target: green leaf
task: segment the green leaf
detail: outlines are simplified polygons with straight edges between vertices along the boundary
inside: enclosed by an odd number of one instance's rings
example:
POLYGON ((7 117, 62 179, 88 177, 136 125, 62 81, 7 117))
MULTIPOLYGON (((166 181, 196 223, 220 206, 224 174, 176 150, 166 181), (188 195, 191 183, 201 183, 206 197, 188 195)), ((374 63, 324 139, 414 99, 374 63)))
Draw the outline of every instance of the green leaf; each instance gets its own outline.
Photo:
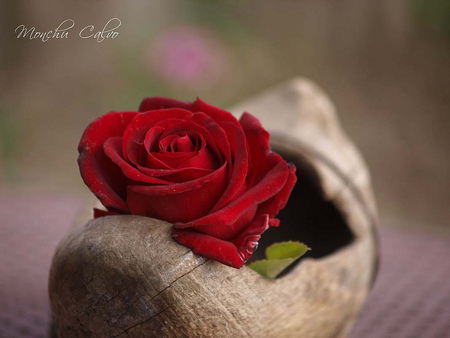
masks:
POLYGON ((269 260, 292 258, 296 259, 300 257, 306 253, 310 248, 304 244, 299 242, 289 241, 285 242, 275 243, 266 248, 266 258, 269 260))
POLYGON ((288 242, 275 243, 266 249, 266 255, 267 259, 256 261, 250 264, 249 267, 263 276, 270 279, 274 279, 290 265, 307 252, 310 248, 305 245, 304 243, 290 241, 288 242))

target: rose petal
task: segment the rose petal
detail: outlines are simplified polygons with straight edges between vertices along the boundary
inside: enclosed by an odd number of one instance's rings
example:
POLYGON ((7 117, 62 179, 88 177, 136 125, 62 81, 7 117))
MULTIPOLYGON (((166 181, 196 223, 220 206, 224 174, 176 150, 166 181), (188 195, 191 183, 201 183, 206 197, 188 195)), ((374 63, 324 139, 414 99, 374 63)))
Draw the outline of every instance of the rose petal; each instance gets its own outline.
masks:
POLYGON ((122 150, 122 137, 110 137, 104 144, 104 150, 106 155, 115 163, 120 167, 124 175, 128 178, 137 182, 143 182, 151 184, 172 184, 170 182, 146 175, 141 172, 131 165, 125 161, 121 152, 122 150))
POLYGON ((153 126, 146 132, 144 140, 144 144, 145 152, 138 146, 132 150, 128 154, 128 158, 136 167, 144 165, 146 167, 158 169, 172 169, 172 167, 163 161, 159 159, 154 157, 153 150, 158 148, 158 144, 161 136, 165 130, 163 127, 153 126))
MULTIPOLYGON (((174 135, 174 134, 164 137, 167 127, 170 127, 172 123, 177 126, 184 123, 182 121, 171 119, 171 123, 163 123, 165 124, 155 126, 148 130, 145 139, 144 144, 147 151, 147 158, 145 163, 145 167, 159 169, 178 169, 182 167, 196 167, 190 162, 185 162, 198 155, 196 151, 184 153, 172 153, 164 151, 163 153, 159 153, 151 150, 158 147, 154 144, 158 143, 159 138, 165 137, 159 144, 165 146, 173 140, 179 138, 178 135, 174 135), (187 163, 184 165, 180 164, 187 163)), ((206 161, 203 166, 199 165, 198 168, 210 169, 214 169, 218 167, 212 155, 208 153, 202 155, 202 159, 206 161), (211 158, 206 157, 211 155, 211 158)), ((129 154, 130 161, 135 162, 136 155, 133 151, 129 154)), ((203 146, 205 146, 205 142, 202 135, 198 133, 198 137, 203 146)))
POLYGON ((230 113, 226 111, 211 105, 203 101, 198 98, 193 102, 185 102, 162 97, 153 97, 149 98, 145 98, 141 103, 139 108, 139 112, 144 112, 152 110, 156 110, 174 108, 179 108, 187 110, 194 112, 202 112, 212 117, 215 121, 219 122, 230 122, 238 126, 239 126, 238 120, 230 113))
POLYGON ((184 102, 168 98, 160 97, 152 97, 150 98, 145 98, 141 103, 139 108, 139 112, 144 112, 152 110, 156 110, 174 108, 180 108, 184 109, 189 110, 190 103, 188 102, 184 102))
POLYGON ((81 175, 85 183, 104 205, 110 209, 128 213, 128 207, 125 202, 126 190, 126 179, 123 175, 119 167, 110 160, 105 154, 103 150, 103 143, 110 137, 122 136, 124 131, 131 121, 137 114, 136 112, 112 112, 98 118, 89 125, 84 132, 78 147, 79 154, 78 161, 81 175))
POLYGON ((150 165, 156 160, 163 163, 168 167, 165 168, 161 167, 161 169, 178 169, 181 163, 183 163, 188 160, 198 155, 198 152, 186 153, 179 153, 181 154, 176 153, 170 154, 172 153, 155 153, 153 152, 148 155, 152 158, 147 158, 147 167, 152 168, 158 168, 159 166, 150 165), (180 156, 178 155, 183 154, 180 156))
POLYGON ((214 106, 210 105, 207 103, 197 98, 197 100, 191 103, 187 109, 193 112, 202 112, 209 116, 215 121, 220 124, 223 122, 229 122, 239 127, 240 127, 239 121, 234 117, 231 113, 214 106))
POLYGON ((220 156, 217 157, 219 162, 225 161, 231 164, 232 163, 230 147, 228 138, 225 132, 221 126, 209 116, 205 114, 200 112, 192 115, 186 119, 191 121, 204 127, 209 133, 213 139, 214 145, 218 148, 220 156))
POLYGON ((177 242, 191 248, 193 252, 235 268, 241 268, 244 264, 251 256, 257 247, 257 243, 261 235, 268 228, 268 215, 262 215, 259 217, 255 218, 253 222, 232 242, 225 241, 205 234, 199 233, 191 229, 182 229, 173 228, 173 236, 177 242))
MULTIPOLYGON (((159 122, 156 126, 160 127, 165 128, 165 132, 161 135, 161 139, 167 135, 181 133, 187 131, 194 132, 202 136, 207 146, 209 146, 214 155, 219 163, 223 163, 223 158, 224 156, 223 151, 227 151, 226 150, 223 145, 219 144, 215 141, 215 137, 214 132, 220 133, 220 131, 213 129, 212 131, 212 126, 208 125, 204 126, 190 119, 170 119, 170 118, 159 122)), ((223 129, 222 132, 224 134, 223 129)))
POLYGON ((159 147, 155 147, 154 152, 160 152, 173 154, 176 153, 176 142, 179 137, 180 139, 180 135, 179 135, 174 134, 167 136, 162 139, 159 140, 159 147))
POLYGON ((244 229, 244 230, 234 241, 234 243, 238 249, 240 255, 243 256, 243 261, 246 262, 252 255, 256 251, 261 234, 265 232, 268 228, 269 224, 269 215, 258 215, 254 220, 250 226, 244 229))
POLYGON ((247 113, 244 113, 240 119, 240 123, 245 133, 249 147, 251 164, 247 181, 248 187, 251 187, 261 180, 267 172, 275 166, 275 165, 284 160, 278 154, 271 152, 269 140, 270 135, 262 126, 259 120, 247 113))
MULTIPOLYGON (((297 181, 296 171, 296 167, 292 164, 288 164, 289 174, 287 181, 285 185, 281 191, 270 199, 263 203, 259 206, 257 214, 268 214, 271 219, 275 217, 279 212, 281 210, 285 207, 289 199, 289 197, 295 184, 297 181)), ((278 226, 276 220, 273 225, 278 226)))
POLYGON ((157 146, 158 141, 160 137, 164 131, 164 128, 152 127, 146 132, 145 136, 144 141, 140 140, 136 140, 133 148, 128 152, 127 157, 123 156, 123 157, 135 166, 143 165, 156 168, 168 169, 171 168, 164 163, 156 159, 154 159, 151 155, 149 159, 149 154, 151 154, 151 150, 157 146), (153 159, 154 163, 151 163, 153 159))
POLYGON ((190 227, 194 230, 223 240, 230 240, 234 238, 246 227, 251 223, 255 216, 258 209, 258 205, 254 205, 249 208, 233 223, 225 226, 222 224, 213 224, 201 225, 190 227))
POLYGON ((139 166, 138 167, 139 170, 147 175, 154 177, 162 177, 166 181, 173 183, 181 183, 197 179, 205 176, 213 172, 213 170, 201 168, 191 168, 193 167, 174 169, 151 169, 139 166))
MULTIPOLYGON (((153 169, 162 169, 173 170, 174 168, 166 163, 166 162, 156 157, 154 153, 153 154, 152 152, 147 154, 147 157, 145 163, 145 167, 153 169)), ((134 162, 133 160, 135 157, 135 152, 131 152, 129 156, 130 161, 134 162)), ((140 166, 142 165, 138 163, 136 166, 140 166)))
POLYGON ((176 142, 180 135, 169 135, 159 142, 160 148, 158 152, 158 150, 152 151, 151 148, 148 148, 149 152, 151 152, 154 157, 158 153, 157 158, 168 165, 172 168, 178 168, 178 166, 193 157, 198 155, 199 150, 205 147, 206 143, 203 137, 197 133, 191 137, 194 137, 196 142, 195 146, 193 150, 188 152, 179 152, 167 151, 161 148, 167 147, 171 148, 169 150, 176 146, 176 142), (166 144, 170 142, 170 145, 166 144))
POLYGON ((239 121, 247 137, 252 139, 252 143, 258 143, 260 147, 259 146, 259 150, 263 153, 267 153, 270 149, 270 145, 269 141, 270 135, 262 126, 259 120, 252 115, 246 112, 244 112, 239 121))
POLYGON ((216 158, 212 153, 201 135, 200 134, 199 138, 202 144, 200 150, 191 152, 181 153, 170 153, 166 152, 162 153, 156 153, 152 152, 150 155, 154 158, 167 165, 174 169, 189 168, 199 168, 211 170, 215 170, 220 166, 216 158))
POLYGON ((222 167, 208 175, 198 179, 178 184, 153 186, 128 186, 127 202, 130 207, 131 213, 165 220, 169 222, 188 222, 198 218, 208 213, 221 195, 226 187, 226 180, 227 166, 225 163, 222 167))
POLYGON ((216 211, 228 204, 234 199, 246 190, 246 183, 245 183, 248 170, 248 158, 247 143, 242 129, 230 123, 227 122, 222 124, 222 127, 228 136, 231 152, 233 155, 233 164, 229 179, 228 185, 226 190, 218 202, 213 209, 212 212, 216 211))
POLYGON ((239 253, 237 248, 233 243, 226 241, 188 229, 184 229, 184 230, 173 228, 173 236, 176 241, 181 244, 191 248, 194 253, 199 254, 207 258, 235 268, 241 268, 244 264, 243 258, 239 253))
POLYGON ((180 136, 177 140, 176 138, 176 151, 179 152, 191 152, 195 150, 195 146, 192 142, 189 136, 185 135, 181 137, 180 136))
POLYGON ((280 220, 275 218, 270 218, 269 221, 269 227, 278 227, 280 224, 280 220))
POLYGON ((163 127, 155 126, 153 126, 146 132, 144 140, 144 146, 148 154, 152 152, 156 149, 158 148, 158 144, 160 144, 160 139, 165 130, 163 127))
POLYGON ((98 218, 108 216, 120 215, 120 214, 116 212, 112 212, 96 208, 93 208, 94 216, 94 218, 98 218))
POLYGON ((219 164, 215 156, 211 152, 209 147, 206 146, 199 151, 197 155, 191 158, 184 161, 177 165, 177 168, 191 167, 196 168, 200 168, 214 170, 218 168, 219 164))
POLYGON ((195 168, 213 170, 218 169, 219 165, 215 157, 209 149, 209 147, 205 147, 196 154, 188 156, 178 157, 174 158, 166 154, 160 154, 158 153, 152 154, 154 157, 165 163, 170 165, 173 169, 191 168, 195 168))
POLYGON ((257 185, 247 191, 227 206, 213 213, 211 213, 203 217, 187 223, 175 223, 174 226, 181 229, 203 225, 215 225, 219 224, 224 226, 228 226, 236 222, 239 217, 248 209, 265 201, 277 194, 284 186, 288 178, 289 173, 286 162, 282 161, 275 166, 257 185))
MULTIPOLYGON (((144 145, 136 143, 136 144, 135 148, 128 152, 127 157, 123 156, 129 163, 137 167, 139 165, 147 165, 148 160, 148 156, 149 157, 144 145)), ((160 163, 161 168, 169 168, 168 166, 163 163, 160 163)), ((123 145, 123 140, 122 143, 123 145)))
POLYGON ((173 108, 175 109, 163 110, 155 110, 139 114, 130 122, 123 134, 123 154, 125 159, 128 160, 128 153, 135 149, 138 145, 142 144, 145 137, 149 129, 155 126, 159 122, 169 119, 180 119, 193 114, 186 110, 179 109, 173 108))

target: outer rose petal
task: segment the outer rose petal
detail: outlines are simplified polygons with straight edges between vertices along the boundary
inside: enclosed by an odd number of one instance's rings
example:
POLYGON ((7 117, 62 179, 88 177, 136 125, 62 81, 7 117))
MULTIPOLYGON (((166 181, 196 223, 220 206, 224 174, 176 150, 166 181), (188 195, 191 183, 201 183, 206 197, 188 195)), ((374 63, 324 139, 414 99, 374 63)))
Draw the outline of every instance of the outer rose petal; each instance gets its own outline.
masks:
POLYGON ((160 97, 152 97, 150 98, 145 98, 141 103, 139 108, 139 112, 144 112, 152 110, 156 110, 174 108, 180 108, 184 109, 189 110, 190 103, 188 102, 184 102, 168 98, 160 97))
POLYGON ((242 194, 247 188, 245 183, 249 167, 248 158, 247 143, 242 129, 228 122, 222 124, 223 128, 229 137, 231 152, 233 155, 234 162, 230 172, 228 186, 226 190, 212 211, 215 212, 231 202, 234 199, 242 194))
POLYGON ((213 172, 213 170, 207 169, 197 168, 193 168, 167 169, 150 169, 140 166, 136 166, 140 171, 152 177, 159 177, 170 183, 183 183, 203 177, 213 172))
POLYGON ((239 254, 238 250, 234 244, 223 240, 188 229, 184 229, 184 230, 173 228, 173 236, 177 242, 184 245, 193 250, 193 252, 201 255, 207 258, 214 260, 232 267, 239 268, 243 266, 244 262, 243 258, 239 254))
POLYGON ((261 234, 267 230, 269 226, 269 215, 260 215, 255 218, 249 227, 246 228, 234 241, 234 243, 237 247, 240 255, 243 256, 244 263, 248 260, 257 248, 258 244, 261 234))
POLYGON ((154 186, 128 186, 127 202, 132 214, 151 217, 168 221, 172 223, 179 222, 188 222, 196 219, 208 213, 225 189, 227 180, 226 173, 227 166, 225 163, 222 167, 208 175, 198 179, 178 184, 154 186))
POLYGON ((209 224, 194 226, 190 228, 194 230, 220 239, 229 241, 236 237, 240 233, 250 224, 257 214, 258 207, 259 206, 255 204, 247 209, 242 215, 240 215, 234 223, 228 225, 220 224, 209 224))
POLYGON ((287 203, 292 190, 295 185, 297 181, 297 177, 295 173, 297 168, 292 164, 288 164, 289 174, 286 184, 280 192, 267 201, 260 205, 258 209, 257 214, 268 214, 274 224, 274 226, 278 226, 279 222, 273 221, 272 220, 278 213, 281 210, 285 207, 287 203))
MULTIPOLYGON (((197 219, 187 223, 175 223, 174 227, 181 229, 199 226, 214 225, 220 225, 226 227, 235 223, 243 213, 253 206, 261 204, 269 199, 279 192, 285 186, 289 173, 286 162, 282 161, 271 170, 257 185, 246 192, 241 196, 225 207, 213 213, 208 214, 204 217, 197 219)), ((201 229, 206 232, 205 228, 201 229)))
POLYGON ((230 113, 217 107, 208 104, 197 98, 197 100, 191 103, 187 109, 193 112, 203 112, 214 120, 221 125, 221 122, 230 122, 235 125, 240 127, 239 121, 230 113))
POLYGON ((250 187, 260 181, 269 170, 279 162, 284 161, 278 154, 271 152, 269 140, 270 135, 262 126, 259 120, 247 113, 244 113, 239 120, 245 133, 249 147, 251 164, 251 170, 249 172, 247 183, 249 187, 250 187))
POLYGON ((96 218, 108 216, 120 215, 119 213, 107 211, 101 209, 95 208, 94 209, 94 218, 96 218))
POLYGON ((199 233, 194 230, 188 229, 182 229, 173 228, 173 237, 180 243, 192 249, 196 253, 219 262, 235 268, 241 268, 244 264, 251 256, 257 247, 257 243, 261 235, 268 227, 268 223, 269 219, 268 215, 261 215, 253 220, 253 222, 233 241, 225 241, 205 234, 199 233))
POLYGON ((136 116, 137 112, 111 112, 96 119, 85 130, 78 146, 79 155, 78 160, 81 175, 85 183, 98 198, 106 207, 126 213, 130 212, 125 202, 126 190, 126 179, 120 169, 105 154, 103 150, 103 145, 107 138, 121 136, 132 119, 136 116))

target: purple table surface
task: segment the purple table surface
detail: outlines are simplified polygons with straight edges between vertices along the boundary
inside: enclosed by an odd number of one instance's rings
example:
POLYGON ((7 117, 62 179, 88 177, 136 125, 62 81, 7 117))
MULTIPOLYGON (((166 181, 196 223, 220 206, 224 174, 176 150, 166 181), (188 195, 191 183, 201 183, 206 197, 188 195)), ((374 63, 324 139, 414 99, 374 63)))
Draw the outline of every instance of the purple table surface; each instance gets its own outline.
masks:
MULTIPOLYGON (((411 232, 381 228, 380 233, 380 269, 373 289, 350 335, 351 338, 375 338, 386 337, 407 338, 450 337, 450 238, 415 231, 411 232)), ((0 337, 10 338, 21 337, 49 337, 50 321, 50 310, 47 289, 49 267, 54 250, 57 244, 67 231, 76 215, 83 205, 83 200, 72 197, 57 195, 36 195, 31 197, 15 196, 0 196, 0 337)))

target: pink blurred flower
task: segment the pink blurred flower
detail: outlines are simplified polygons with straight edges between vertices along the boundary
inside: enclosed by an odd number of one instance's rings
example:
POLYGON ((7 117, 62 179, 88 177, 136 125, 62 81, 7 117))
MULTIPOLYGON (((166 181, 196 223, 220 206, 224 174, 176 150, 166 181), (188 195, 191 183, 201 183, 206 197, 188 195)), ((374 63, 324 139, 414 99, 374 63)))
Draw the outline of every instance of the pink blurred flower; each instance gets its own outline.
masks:
POLYGON ((162 32, 151 43, 149 47, 150 65, 151 70, 168 83, 175 86, 187 86, 194 89, 204 89, 215 85, 223 81, 227 73, 228 60, 227 51, 225 47, 217 37, 210 31, 205 28, 191 25, 187 26, 179 26, 162 32))

